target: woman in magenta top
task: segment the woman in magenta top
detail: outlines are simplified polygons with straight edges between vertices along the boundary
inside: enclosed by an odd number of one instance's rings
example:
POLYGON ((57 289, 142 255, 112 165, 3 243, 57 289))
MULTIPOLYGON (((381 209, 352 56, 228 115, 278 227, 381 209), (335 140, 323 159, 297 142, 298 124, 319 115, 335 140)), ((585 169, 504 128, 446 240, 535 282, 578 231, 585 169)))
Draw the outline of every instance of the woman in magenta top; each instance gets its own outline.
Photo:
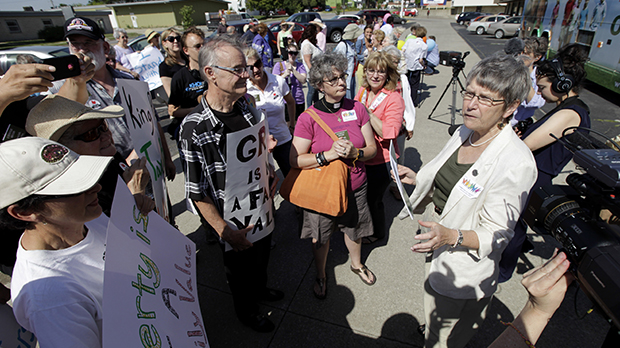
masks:
POLYGON ((361 261, 361 239, 372 234, 372 222, 367 202, 367 188, 364 161, 374 157, 376 153, 376 146, 368 114, 362 104, 345 98, 346 90, 346 75, 347 63, 340 55, 329 53, 315 57, 308 75, 309 81, 316 89, 324 93, 324 97, 310 107, 336 134, 340 139, 334 142, 326 132, 317 124, 309 113, 305 112, 300 115, 295 130, 290 157, 291 166, 304 169, 315 168, 337 160, 343 160, 350 168, 349 197, 347 211, 342 216, 334 217, 303 209, 303 224, 300 238, 312 238, 312 250, 314 255, 317 275, 313 288, 315 296, 320 299, 324 299, 326 295, 326 276, 325 269, 331 233, 340 228, 345 234, 345 242, 351 257, 351 270, 360 276, 361 280, 369 285, 373 285, 377 278, 361 261))
MULTIPOLYGON (((373 52, 366 60, 360 89, 355 99, 359 101, 367 108, 377 144, 377 155, 366 162, 366 171, 368 180, 371 184, 368 188, 368 202, 373 222, 374 234, 370 237, 364 238, 364 243, 371 243, 384 238, 386 229, 383 197, 391 181, 389 163, 389 153, 390 143, 397 138, 402 127, 405 108, 404 100, 396 89, 399 77, 398 71, 390 56, 382 52, 373 52)), ((399 153, 398 144, 394 142, 395 151, 399 153)))

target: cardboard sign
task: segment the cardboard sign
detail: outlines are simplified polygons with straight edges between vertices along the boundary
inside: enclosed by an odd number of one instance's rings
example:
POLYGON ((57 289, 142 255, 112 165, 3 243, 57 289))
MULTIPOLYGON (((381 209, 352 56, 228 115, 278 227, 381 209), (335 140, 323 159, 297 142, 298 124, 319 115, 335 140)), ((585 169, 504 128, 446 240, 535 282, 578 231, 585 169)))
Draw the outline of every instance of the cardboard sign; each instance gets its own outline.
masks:
POLYGON ((394 140, 390 140, 390 163, 397 186, 403 202, 405 203, 405 207, 411 219, 414 220, 413 212, 413 208, 409 198, 408 194, 404 188, 399 176, 398 171, 398 164, 395 151, 394 144, 394 140))
POLYGON ((148 83, 149 92, 151 91, 163 85, 162 84, 159 73, 159 65, 163 62, 164 58, 160 51, 156 48, 149 45, 139 52, 132 53, 126 56, 131 65, 133 70, 137 72, 140 76, 140 80, 148 83))
MULTIPOLYGON (((273 206, 269 183, 270 169, 267 143, 269 135, 269 129, 264 119, 256 125, 243 130, 227 134, 227 148, 226 195, 224 201, 224 211, 223 218, 232 229, 237 230, 242 229, 250 225, 255 226, 246 236, 250 242, 258 241, 271 233, 275 225, 273 217, 273 206)), ((231 246, 226 242, 226 251, 232 250, 231 246)))
POLYGON ((0 307, 0 326, 0 347, 5 348, 34 348, 37 344, 37 340, 33 334, 22 327, 16 321, 12 308, 6 304, 2 304, 0 307))
POLYGON ((165 168, 163 164, 163 150, 162 141, 158 129, 158 122, 146 84, 141 81, 122 79, 118 79, 117 84, 121 98, 121 103, 125 112, 128 128, 132 138, 136 153, 141 157, 146 157, 147 161, 147 166, 151 179, 157 212, 169 222, 168 199, 165 177, 165 168))
POLYGON ((133 347, 209 347, 198 300, 196 277, 196 269, 195 244, 189 239, 153 212, 146 216, 142 215, 135 205, 135 201, 123 181, 119 177, 107 233, 104 281, 103 322, 103 348, 133 347))

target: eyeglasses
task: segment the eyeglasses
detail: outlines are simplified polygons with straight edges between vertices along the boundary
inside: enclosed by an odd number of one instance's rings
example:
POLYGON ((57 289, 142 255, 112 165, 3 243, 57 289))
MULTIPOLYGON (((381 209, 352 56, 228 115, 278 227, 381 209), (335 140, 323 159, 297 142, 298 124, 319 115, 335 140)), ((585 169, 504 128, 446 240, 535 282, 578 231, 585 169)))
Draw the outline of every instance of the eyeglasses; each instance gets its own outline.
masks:
POLYGON ((259 60, 254 63, 255 64, 248 65, 248 69, 249 68, 252 70, 257 69, 261 69, 263 66, 263 64, 261 60, 259 60))
POLYGON ((193 48, 198 50, 205 44, 203 43, 199 43, 201 44, 197 44, 191 47, 193 47, 193 48))
POLYGON ((173 43, 175 41, 180 42, 180 37, 178 36, 170 36, 165 39, 165 40, 171 43, 173 43))
POLYGON ((375 75, 375 74, 379 76, 386 76, 387 72, 386 71, 370 69, 366 69, 366 74, 369 76, 375 75))
POLYGON ((216 68, 230 72, 240 77, 243 77, 244 72, 245 73, 249 76, 250 72, 250 66, 249 66, 238 68, 224 67, 216 65, 213 65, 214 68, 216 68))
POLYGON ((93 142, 99 139, 103 133, 107 132, 109 129, 105 121, 102 124, 97 127, 79 135, 76 136, 72 139, 77 140, 79 140, 85 142, 93 142))
POLYGON ((327 80, 323 80, 323 82, 327 83, 330 85, 334 85, 339 81, 337 80, 341 80, 346 83, 346 80, 348 76, 346 73, 339 76, 336 76, 331 79, 327 80))
POLYGON ((498 103, 505 102, 505 100, 497 100, 484 96, 477 95, 474 93, 467 91, 461 91, 461 94, 464 100, 470 100, 476 97, 478 98, 478 102, 482 105, 489 106, 495 106, 497 102, 498 103))
POLYGON ((291 55, 296 55, 300 52, 296 51, 288 51, 288 54, 291 55))
POLYGON ((127 36, 123 35, 118 38, 121 38, 126 39, 129 37, 127 36))

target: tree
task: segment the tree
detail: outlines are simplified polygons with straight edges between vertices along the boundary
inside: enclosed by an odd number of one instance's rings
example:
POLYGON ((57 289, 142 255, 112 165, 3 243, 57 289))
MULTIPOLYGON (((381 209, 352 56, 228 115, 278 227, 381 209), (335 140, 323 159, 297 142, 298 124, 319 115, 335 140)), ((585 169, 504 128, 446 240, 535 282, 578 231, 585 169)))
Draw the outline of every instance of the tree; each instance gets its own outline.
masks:
POLYGON ((186 29, 190 27, 194 25, 192 16, 195 12, 192 5, 186 5, 182 7, 181 6, 180 12, 182 19, 182 24, 185 30, 186 29))

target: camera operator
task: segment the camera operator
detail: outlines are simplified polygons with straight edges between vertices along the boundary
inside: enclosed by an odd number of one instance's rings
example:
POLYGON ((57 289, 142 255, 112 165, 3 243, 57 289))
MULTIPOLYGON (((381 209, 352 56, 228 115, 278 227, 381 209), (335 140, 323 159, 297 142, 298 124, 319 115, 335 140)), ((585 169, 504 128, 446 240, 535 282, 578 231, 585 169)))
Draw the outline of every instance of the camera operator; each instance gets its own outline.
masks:
MULTIPOLYGON (((578 93, 580 86, 586 75, 584 66, 588 56, 577 43, 562 47, 553 59, 536 62, 538 93, 549 103, 555 103, 556 107, 528 128, 521 137, 533 153, 536 161, 538 172, 538 178, 531 191, 543 186, 550 185, 552 181, 572 158, 572 153, 548 134, 561 137, 565 129, 576 126, 590 128, 589 107, 579 99, 578 93)), ((499 283, 507 281, 512 275, 526 237, 527 226, 521 217, 515 229, 515 235, 503 253, 500 268, 499 283)))

